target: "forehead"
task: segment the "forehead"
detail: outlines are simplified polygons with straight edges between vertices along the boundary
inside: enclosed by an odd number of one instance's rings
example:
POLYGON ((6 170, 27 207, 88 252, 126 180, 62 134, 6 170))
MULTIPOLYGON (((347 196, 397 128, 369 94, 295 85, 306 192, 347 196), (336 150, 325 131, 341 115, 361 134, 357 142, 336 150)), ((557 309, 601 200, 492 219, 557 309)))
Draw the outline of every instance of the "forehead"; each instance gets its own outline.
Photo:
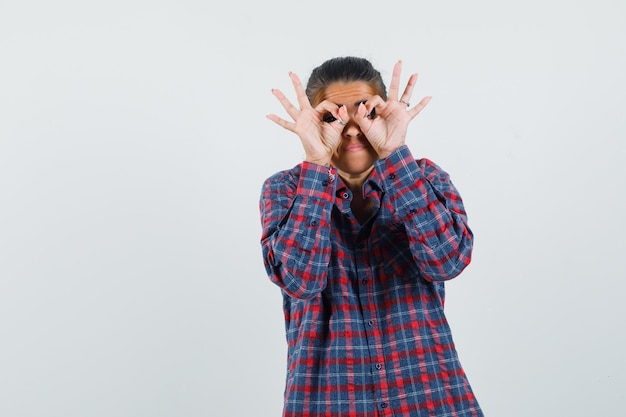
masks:
POLYGON ((336 104, 349 105, 357 105, 358 103, 368 99, 377 94, 376 90, 368 83, 360 81, 355 82, 341 83, 332 83, 325 88, 320 100, 321 101, 328 100, 336 104))

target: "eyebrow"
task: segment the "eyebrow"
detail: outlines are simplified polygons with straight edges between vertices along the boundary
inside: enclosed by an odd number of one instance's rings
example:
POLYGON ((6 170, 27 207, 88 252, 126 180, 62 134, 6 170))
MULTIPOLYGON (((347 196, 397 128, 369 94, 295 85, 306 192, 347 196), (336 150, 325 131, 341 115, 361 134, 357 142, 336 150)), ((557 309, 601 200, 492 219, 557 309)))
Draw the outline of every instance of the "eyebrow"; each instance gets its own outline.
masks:
MULTIPOLYGON (((361 103, 366 104, 367 102, 367 100, 362 100, 358 101, 354 103, 353 103, 355 107, 358 107, 361 103)), ((345 104, 341 103, 335 103, 340 107, 344 105, 345 104)))

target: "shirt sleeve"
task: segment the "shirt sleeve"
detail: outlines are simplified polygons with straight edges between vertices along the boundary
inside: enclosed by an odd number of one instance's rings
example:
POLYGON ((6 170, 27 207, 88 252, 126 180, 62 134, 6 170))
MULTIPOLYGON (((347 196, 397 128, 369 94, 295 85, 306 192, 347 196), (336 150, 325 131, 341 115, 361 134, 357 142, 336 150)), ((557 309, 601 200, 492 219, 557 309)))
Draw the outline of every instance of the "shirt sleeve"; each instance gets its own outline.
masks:
POLYGON ((271 280, 292 297, 306 299, 313 297, 325 288, 331 251, 330 240, 330 221, 336 183, 328 168, 317 164, 303 162, 292 170, 277 174, 267 179, 263 184, 260 202, 262 229, 261 241, 265 267, 271 280))
POLYGON ((412 255, 424 278, 430 281, 445 281, 458 276, 470 263, 473 244, 473 234, 468 225, 466 212, 460 195, 450 180, 449 175, 433 162, 427 159, 415 160, 405 144, 386 158, 376 161, 375 168, 381 176, 385 193, 394 212, 392 216, 400 222, 406 230, 412 255))

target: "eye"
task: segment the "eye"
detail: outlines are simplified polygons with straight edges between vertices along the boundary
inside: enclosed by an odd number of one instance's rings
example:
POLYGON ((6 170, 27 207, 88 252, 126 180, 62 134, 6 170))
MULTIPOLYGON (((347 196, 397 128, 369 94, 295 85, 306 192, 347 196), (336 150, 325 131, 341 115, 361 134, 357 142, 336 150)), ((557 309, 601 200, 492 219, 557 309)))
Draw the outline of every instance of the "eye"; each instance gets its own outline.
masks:
POLYGON ((335 121, 337 119, 330 113, 325 113, 323 117, 323 121, 327 123, 331 123, 335 121))

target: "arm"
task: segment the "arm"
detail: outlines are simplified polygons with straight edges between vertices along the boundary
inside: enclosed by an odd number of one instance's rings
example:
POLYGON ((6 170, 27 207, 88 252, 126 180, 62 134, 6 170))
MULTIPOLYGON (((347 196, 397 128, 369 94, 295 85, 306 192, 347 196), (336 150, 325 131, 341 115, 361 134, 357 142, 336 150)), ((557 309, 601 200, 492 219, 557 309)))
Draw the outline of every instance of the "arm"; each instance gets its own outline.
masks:
POLYGON ((328 169, 333 154, 340 142, 345 119, 349 118, 346 107, 324 100, 314 108, 309 101, 299 78, 295 73, 289 74, 297 96, 298 107, 294 106, 280 90, 271 90, 293 121, 288 121, 273 114, 266 116, 280 126, 296 134, 302 143, 306 155, 305 161, 290 171, 277 174, 264 182, 260 204, 262 227, 262 246, 265 266, 270 279, 291 297, 306 299, 313 297, 325 288, 331 251, 330 240, 330 219, 336 184, 328 169), (332 114, 334 121, 324 122, 324 114, 332 114))
POLYGON ((305 299, 313 297, 326 287, 326 280, 331 251, 330 240, 330 217, 334 199, 335 183, 329 175, 329 168, 304 161, 292 170, 272 176, 263 184, 260 205, 262 228, 261 241, 265 267, 271 280, 292 297, 305 299))
POLYGON ((450 180, 449 175, 431 161, 424 159, 416 161, 406 146, 402 146, 389 156, 376 162, 375 167, 383 179, 384 187, 394 218, 404 225, 413 257, 425 279, 432 281, 442 281, 454 278, 470 263, 473 243, 473 235, 467 223, 467 216, 460 195, 450 180))

